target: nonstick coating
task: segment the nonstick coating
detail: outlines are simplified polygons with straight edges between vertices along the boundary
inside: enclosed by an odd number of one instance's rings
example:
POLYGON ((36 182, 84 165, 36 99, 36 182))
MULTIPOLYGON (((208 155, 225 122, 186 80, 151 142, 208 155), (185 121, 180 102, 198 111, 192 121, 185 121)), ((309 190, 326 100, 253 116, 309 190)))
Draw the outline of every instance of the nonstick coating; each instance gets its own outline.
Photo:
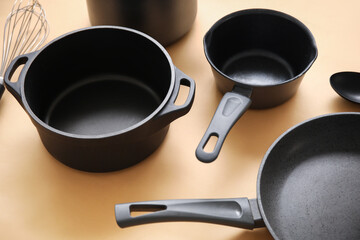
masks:
POLYGON ((360 239, 360 206, 359 202, 360 198, 360 114, 337 114, 321 117, 307 122, 285 133, 270 149, 264 159, 266 159, 259 172, 258 191, 259 203, 265 223, 272 234, 276 239, 337 239, 360 239))
POLYGON ((249 85, 273 85, 280 84, 294 77, 294 74, 292 68, 287 61, 278 55, 266 50, 249 50, 238 54, 231 58, 225 62, 222 68, 222 72, 231 78, 231 79, 245 83, 249 85))
POLYGON ((61 36, 49 43, 39 51, 16 57, 10 64, 4 78, 6 86, 28 114, 36 128, 45 147, 53 157, 66 165, 79 170, 94 172, 105 172, 119 170, 137 164, 155 151, 164 140, 171 122, 187 113, 192 106, 195 92, 195 82, 174 66, 168 53, 159 43, 144 33, 132 29, 113 26, 99 26, 76 30, 61 36), (181 105, 175 104, 181 86, 190 88, 186 99, 181 105), (10 81, 14 72, 23 65, 17 81, 10 81))
POLYGON ((345 99, 351 101, 355 103, 360 103, 360 73, 358 72, 340 72, 333 74, 330 78, 330 83, 335 92, 345 99))
POLYGON ((360 230, 359 226, 360 218, 360 180, 359 176, 360 168, 360 113, 343 113, 322 116, 304 122, 290 129, 277 139, 265 155, 259 171, 257 185, 257 199, 240 198, 210 199, 178 199, 117 204, 115 208, 116 221, 120 227, 126 227, 156 222, 175 221, 197 221, 250 229, 266 226, 276 240, 311 240, 324 239, 328 240, 353 239, 360 239, 360 230), (138 216, 132 216, 130 212, 145 211, 153 212, 138 216))
POLYGON ((160 97, 148 86, 141 82, 129 77, 112 75, 107 75, 103 76, 99 76, 95 78, 87 79, 81 83, 66 89, 54 102, 50 108, 45 121, 51 126, 59 130, 70 133, 87 135, 90 134, 105 134, 122 130, 134 125, 147 117, 160 105, 161 101, 160 97))
POLYGON ((272 87, 291 82, 303 75, 311 66, 315 60, 317 55, 317 50, 315 41, 309 29, 299 21, 293 17, 281 12, 267 9, 249 9, 235 12, 223 17, 214 24, 204 36, 204 49, 207 59, 214 70, 223 77, 216 76, 215 78, 217 85, 222 92, 230 92, 234 84, 249 88, 266 87, 272 87), (226 81, 222 77, 232 82, 232 84, 226 84, 226 81))
POLYGON ((29 67, 24 84, 25 96, 31 110, 41 121, 67 135, 76 134, 83 136, 113 135, 122 132, 129 131, 138 125, 142 125, 158 112, 165 103, 172 91, 172 84, 171 61, 156 43, 134 30, 110 27, 96 27, 77 31, 61 37, 41 50, 29 67))
POLYGON ((291 98, 296 92, 305 74, 314 62, 317 56, 317 47, 313 36, 307 27, 295 18, 284 13, 266 9, 249 9, 235 12, 223 17, 214 24, 204 36, 204 52, 212 70, 217 88, 224 94, 214 115, 195 152, 197 159, 208 164, 217 158, 228 133, 248 108, 260 109, 278 106, 291 98), (209 138, 216 136, 216 142, 211 151, 205 151, 209 138), (225 110, 229 104, 231 98, 231 111, 225 110), (224 116, 224 112, 229 113, 224 116))

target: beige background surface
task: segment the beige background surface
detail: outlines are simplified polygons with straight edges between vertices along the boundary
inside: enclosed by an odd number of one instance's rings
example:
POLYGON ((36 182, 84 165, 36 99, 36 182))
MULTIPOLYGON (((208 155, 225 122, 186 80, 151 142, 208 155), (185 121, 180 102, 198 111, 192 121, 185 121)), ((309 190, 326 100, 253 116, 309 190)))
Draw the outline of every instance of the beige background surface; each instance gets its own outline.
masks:
MULTIPOLYGON (((167 48, 175 65, 195 80, 198 86, 194 103, 190 113, 172 123, 168 134, 163 144, 154 154, 139 164, 126 170, 103 174, 97 174, 78 171, 65 166, 54 159, 44 148, 32 123, 21 107, 7 91, 0 102, 0 239, 54 240, 63 239, 137 239, 237 240, 272 239, 266 228, 251 231, 202 223, 165 223, 145 225, 121 230, 116 224, 114 214, 114 204, 123 202, 181 198, 199 198, 256 197, 256 181, 258 168, 264 154, 273 141, 288 128, 309 118, 328 113, 346 111, 360 111, 359 106, 341 99, 330 87, 329 78, 332 73, 345 70, 360 71, 360 16, 358 12, 360 8, 360 2, 356 0, 340 1, 318 0, 199 0, 197 17, 192 29, 184 38, 167 48), (296 95, 283 105, 268 110, 249 110, 237 123, 229 134, 217 161, 211 164, 200 163, 196 158, 194 152, 222 96, 215 86, 210 68, 203 53, 202 37, 215 21, 229 13, 246 8, 268 8, 283 11, 301 20, 313 33, 317 42, 319 55, 315 63, 306 75, 296 95)), ((90 26, 85 0, 42 0, 41 2, 46 10, 51 29, 48 41, 69 31, 84 27, 90 26)), ((13 2, 12 0, 0 0, 0 23, 3 24, 13 2)))

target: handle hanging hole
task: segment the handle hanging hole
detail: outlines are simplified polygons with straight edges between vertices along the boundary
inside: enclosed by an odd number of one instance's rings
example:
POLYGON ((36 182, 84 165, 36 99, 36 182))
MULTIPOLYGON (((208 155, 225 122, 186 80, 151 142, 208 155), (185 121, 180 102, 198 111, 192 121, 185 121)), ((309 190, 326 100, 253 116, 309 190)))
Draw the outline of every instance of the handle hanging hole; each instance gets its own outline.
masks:
POLYGON ((24 56, 20 56, 17 60, 14 60, 15 62, 13 66, 9 66, 10 70, 10 72, 8 76, 8 80, 15 83, 16 82, 18 81, 20 75, 23 68, 28 60, 28 57, 24 56))
POLYGON ((20 74, 25 64, 20 64, 12 74, 10 80, 10 81, 15 83, 16 82, 18 81, 20 74))
POLYGON ((174 103, 176 106, 180 106, 184 104, 189 94, 190 88, 187 81, 185 79, 181 79, 180 81, 180 85, 179 92, 174 103))
POLYGON ((166 206, 164 205, 131 205, 130 208, 130 213, 131 217, 136 217, 152 213, 164 210, 166 210, 166 206))
POLYGON ((218 140, 218 136, 214 135, 211 135, 206 142, 203 148, 204 152, 208 153, 212 153, 214 150, 218 140))

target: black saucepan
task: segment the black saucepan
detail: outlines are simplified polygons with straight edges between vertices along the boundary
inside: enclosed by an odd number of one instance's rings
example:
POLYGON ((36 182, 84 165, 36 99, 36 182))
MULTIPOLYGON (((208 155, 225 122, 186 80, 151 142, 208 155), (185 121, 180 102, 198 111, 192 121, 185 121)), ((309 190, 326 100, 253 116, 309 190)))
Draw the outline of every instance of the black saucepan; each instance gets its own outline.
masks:
POLYGON ((360 239, 360 206, 359 202, 360 196, 360 113, 339 113, 318 117, 304 122, 292 128, 279 137, 269 149, 264 157, 259 170, 257 185, 257 199, 239 198, 235 199, 179 200, 155 201, 121 204, 116 205, 115 209, 116 219, 119 226, 124 227, 154 222, 171 221, 197 221, 220 224, 251 229, 265 225, 275 239, 287 240, 292 239, 326 239, 330 240, 351 239, 360 239), (131 217, 130 212, 140 210, 155 211, 144 215, 131 217))
POLYGON ((164 139, 171 122, 189 111, 193 102, 196 83, 174 66, 166 50, 156 41, 147 35, 135 30, 119 27, 103 26, 82 29, 64 35, 54 40, 39 51, 18 57, 12 62, 5 75, 6 86, 27 112, 37 129, 43 143, 47 149, 56 159, 69 166, 81 170, 97 172, 111 171, 128 167, 139 162, 155 151, 164 139), (180 86, 190 87, 187 99, 182 105, 175 105, 180 86), (10 81, 13 73, 22 63, 24 66, 18 79, 15 83, 10 81))
POLYGON ((197 0, 101 0, 86 0, 90 21, 94 25, 114 25, 128 27, 141 31, 151 36, 164 45, 168 45, 179 39, 190 30, 196 17, 197 11, 197 0))
POLYGON ((296 92, 305 74, 309 69, 317 57, 317 47, 313 36, 306 26, 296 19, 284 13, 265 9, 250 9, 236 12, 226 16, 214 24, 206 34, 204 38, 204 48, 207 59, 211 65, 217 87, 221 92, 225 93, 216 111, 210 124, 196 150, 196 157, 203 162, 212 162, 217 158, 227 134, 236 122, 248 108, 267 108, 277 106, 292 97, 296 92), (210 152, 204 150, 211 136, 217 139, 214 149, 210 152))

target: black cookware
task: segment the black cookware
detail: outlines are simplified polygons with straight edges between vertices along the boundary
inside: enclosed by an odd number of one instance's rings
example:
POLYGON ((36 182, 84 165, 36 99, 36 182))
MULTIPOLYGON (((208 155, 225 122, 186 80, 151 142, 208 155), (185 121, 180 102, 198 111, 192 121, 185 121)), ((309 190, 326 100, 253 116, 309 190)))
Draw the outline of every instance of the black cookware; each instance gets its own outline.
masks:
POLYGON ((330 78, 330 83, 335 92, 345 99, 351 101, 355 103, 360 103, 360 73, 356 72, 340 72, 333 74, 330 78))
POLYGON ((214 24, 204 37, 204 44, 205 54, 211 66, 218 89, 225 94, 222 99, 216 111, 210 124, 196 150, 196 157, 203 162, 212 162, 217 158, 226 136, 236 122, 248 108, 267 108, 277 106, 292 97, 296 92, 305 74, 309 69, 317 57, 317 50, 314 38, 309 30, 298 20, 284 13, 265 9, 251 9, 236 12, 226 16, 214 24), (213 150, 209 152, 204 150, 207 143, 212 136, 217 140, 213 150))
POLYGON ((5 78, 6 87, 16 98, 28 114, 37 129, 43 143, 49 152, 57 159, 68 166, 85 171, 101 172, 121 169, 137 163, 155 151, 164 139, 169 127, 169 123, 190 111, 194 97, 195 83, 174 66, 169 55, 161 45, 150 37, 135 30, 119 27, 102 26, 82 29, 63 35, 45 46, 42 50, 17 57, 11 64, 6 73, 5 78), (182 106, 174 105, 180 86, 189 86, 188 98, 182 106), (25 64, 17 82, 10 82, 13 73, 21 64, 25 64))
POLYGON ((124 227, 154 222, 171 221, 197 221, 220 224, 251 229, 265 225, 275 239, 287 240, 292 239, 325 239, 329 240, 352 239, 360 239, 360 207, 359 203, 360 195, 360 113, 342 113, 322 116, 304 122, 292 128, 279 137, 269 149, 264 157, 259 170, 257 185, 257 199, 238 198, 234 199, 177 200, 154 201, 122 204, 116 205, 115 209, 116 219, 119 226, 124 227), (141 210, 152 211, 144 215, 131 217, 129 213, 141 210))
POLYGON ((179 39, 181 37, 191 29, 197 13, 197 0, 101 0, 87 0, 87 4, 90 21, 92 25, 115 25, 133 28, 148 34, 164 45, 168 45, 179 39))

